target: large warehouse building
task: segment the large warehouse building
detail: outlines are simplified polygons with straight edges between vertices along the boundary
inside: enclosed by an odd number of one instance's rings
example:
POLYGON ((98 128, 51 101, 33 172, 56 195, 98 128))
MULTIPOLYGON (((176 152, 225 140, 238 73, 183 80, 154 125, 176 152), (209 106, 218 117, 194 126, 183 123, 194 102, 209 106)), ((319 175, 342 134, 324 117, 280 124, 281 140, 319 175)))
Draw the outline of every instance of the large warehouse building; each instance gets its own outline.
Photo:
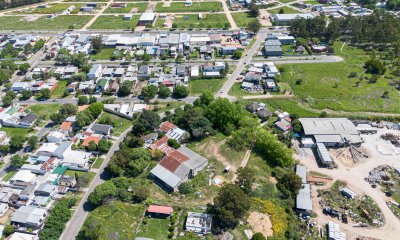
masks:
POLYGON ((360 145, 362 142, 359 132, 356 127, 349 119, 343 118, 300 118, 299 120, 303 127, 305 137, 313 137, 316 143, 323 143, 327 147, 339 147, 343 146, 347 144, 356 145, 360 145))

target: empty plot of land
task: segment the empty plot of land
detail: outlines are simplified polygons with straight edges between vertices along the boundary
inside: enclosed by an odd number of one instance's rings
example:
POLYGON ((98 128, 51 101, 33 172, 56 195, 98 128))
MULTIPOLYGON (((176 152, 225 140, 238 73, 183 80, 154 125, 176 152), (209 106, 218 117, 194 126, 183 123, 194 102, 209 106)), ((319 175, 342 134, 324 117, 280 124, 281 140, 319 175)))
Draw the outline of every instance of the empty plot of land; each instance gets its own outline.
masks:
POLYGON ((301 13, 301 12, 289 7, 285 6, 284 7, 272 9, 267 11, 272 14, 277 14, 281 12, 279 11, 284 11, 280 13, 288 14, 301 13))
POLYGON ((123 19, 123 15, 110 15, 106 16, 102 16, 98 17, 96 21, 88 28, 91 29, 129 29, 136 26, 138 21, 139 17, 138 15, 134 15, 131 20, 125 20, 123 19))
POLYGON ((125 7, 111 7, 113 6, 108 7, 105 11, 105 13, 140 13, 145 12, 146 8, 147 10, 148 3, 127 3, 125 7))
POLYGON ((217 12, 222 11, 222 6, 221 2, 196 2, 191 6, 185 6, 185 2, 172 2, 169 7, 165 7, 164 8, 163 3, 157 3, 155 10, 155 12, 161 12, 159 13, 165 12, 169 12, 173 13, 178 12, 206 12, 215 11, 217 12))
POLYGON ((27 10, 21 11, 17 11, 12 13, 23 14, 52 14, 64 12, 66 10, 70 7, 73 6, 75 7, 73 11, 70 12, 73 13, 78 13, 80 8, 81 7, 85 5, 84 3, 57 3, 53 4, 48 4, 46 8, 41 8, 35 7, 37 8, 31 8, 27 10))
POLYGON ((8 16, 0 17, 0 30, 55 30, 74 29, 78 29, 83 27, 92 17, 91 16, 64 15, 66 16, 60 16, 53 18, 39 17, 37 20, 31 19, 28 21, 24 17, 16 16, 8 16))
POLYGON ((251 17, 248 13, 244 12, 235 12, 237 13, 232 13, 232 16, 238 27, 247 27, 248 23, 252 21, 258 19, 254 17, 251 17))
POLYGON ((178 28, 224 28, 226 24, 229 28, 231 26, 230 25, 226 16, 227 15, 221 14, 211 14, 203 15, 202 19, 199 19, 198 15, 196 14, 190 14, 186 15, 175 15, 174 24, 178 28))

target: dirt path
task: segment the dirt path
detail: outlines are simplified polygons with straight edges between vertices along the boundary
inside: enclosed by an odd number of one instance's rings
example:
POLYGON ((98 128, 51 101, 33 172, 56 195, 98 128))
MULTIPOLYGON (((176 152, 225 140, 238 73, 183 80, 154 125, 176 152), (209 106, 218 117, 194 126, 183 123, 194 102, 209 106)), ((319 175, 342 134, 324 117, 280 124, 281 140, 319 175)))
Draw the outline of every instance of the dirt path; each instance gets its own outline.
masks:
POLYGON ((239 29, 238 28, 235 21, 234 20, 229 9, 225 0, 221 0, 222 5, 224 10, 224 14, 225 14, 231 26, 231 29, 235 30, 239 29))
POLYGON ((98 17, 100 17, 103 13, 113 2, 113 0, 111 0, 107 2, 105 6, 103 6, 101 10, 98 11, 95 15, 85 26, 80 29, 80 31, 86 31, 87 29, 88 28, 96 21, 98 17))

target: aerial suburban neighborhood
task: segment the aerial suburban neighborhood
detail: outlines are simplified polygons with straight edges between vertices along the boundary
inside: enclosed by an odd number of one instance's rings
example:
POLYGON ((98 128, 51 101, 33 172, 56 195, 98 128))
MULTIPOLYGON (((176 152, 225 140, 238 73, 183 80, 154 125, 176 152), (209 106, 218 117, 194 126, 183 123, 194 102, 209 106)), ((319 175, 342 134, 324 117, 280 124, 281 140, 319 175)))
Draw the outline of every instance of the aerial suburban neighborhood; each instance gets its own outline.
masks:
POLYGON ((400 238, 400 0, 94 0, 0 0, 0 240, 168 240, 279 240, 283 239, 360 240, 392 240, 400 238))

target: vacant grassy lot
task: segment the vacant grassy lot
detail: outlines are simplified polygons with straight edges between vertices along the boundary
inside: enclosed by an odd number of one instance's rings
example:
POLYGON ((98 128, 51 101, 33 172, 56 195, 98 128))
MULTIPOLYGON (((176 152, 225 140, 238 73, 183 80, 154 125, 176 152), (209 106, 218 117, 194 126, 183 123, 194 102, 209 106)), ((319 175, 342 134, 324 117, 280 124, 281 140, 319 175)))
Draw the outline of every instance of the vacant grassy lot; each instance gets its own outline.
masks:
POLYGON ((279 0, 279 2, 284 3, 289 3, 295 1, 293 0, 279 0))
POLYGON ((318 109, 323 109, 327 108, 335 110, 340 110, 352 112, 357 111, 390 112, 400 112, 400 98, 399 93, 394 87, 390 85, 390 80, 382 77, 378 79, 376 83, 369 83, 368 79, 370 75, 364 73, 363 65, 370 57, 362 50, 346 45, 341 53, 340 50, 342 43, 337 42, 334 47, 337 53, 343 57, 346 61, 335 63, 299 64, 287 65, 283 65, 282 82, 288 82, 294 91, 295 96, 306 102, 310 107, 318 109), (382 98, 382 94, 386 91, 390 92, 388 98, 382 98), (301 84, 296 84, 297 79, 302 79, 301 84), (354 73, 357 77, 350 77, 350 73, 354 73))
POLYGON ((33 19, 27 19, 33 17, 8 16, 0 17, 0 30, 63 30, 71 28, 75 29, 79 29, 83 27, 93 16, 62 15, 64 16, 58 16, 52 19, 47 18, 43 16, 35 20, 33 19))
POLYGON ((155 28, 164 28, 164 24, 165 20, 160 18, 157 18, 154 25, 155 28))
POLYGON ((109 60, 110 58, 113 54, 115 50, 115 48, 102 48, 98 53, 91 55, 90 55, 92 59, 97 60, 109 60))
POLYGON ((302 3, 307 4, 318 5, 322 4, 317 1, 305 1, 302 3))
POLYGON ((148 3, 127 3, 127 6, 123 8, 112 8, 111 6, 106 9, 105 12, 106 13, 129 13, 134 12, 141 13, 145 11, 147 9, 148 3), (132 11, 133 9, 134 7, 136 10, 137 11, 132 11))
POLYGON ((157 3, 156 7, 155 8, 155 12, 163 13, 174 12, 172 13, 179 12, 207 12, 214 11, 218 12, 219 11, 223 11, 221 2, 193 2, 193 6, 185 6, 184 2, 172 2, 169 7, 165 7, 164 8, 163 3, 157 3))
POLYGON ((134 15, 132 19, 130 20, 123 20, 123 15, 104 15, 97 18, 97 20, 88 28, 93 29, 129 29, 134 28, 137 24, 139 17, 138 15, 134 15))
MULTIPOLYGON (((266 104, 268 109, 273 112, 278 109, 292 114, 296 114, 300 117, 318 117, 319 113, 312 112, 308 110, 298 103, 297 101, 293 100, 289 100, 269 99, 257 99, 256 102, 261 102, 266 104)), ((256 100, 243 100, 243 102, 248 103, 253 102, 256 100)))
POLYGON ((205 14, 203 15, 203 19, 198 19, 198 15, 196 14, 188 14, 186 15, 175 15, 174 24, 176 24, 177 29, 178 28, 224 28, 227 23, 229 27, 230 26, 226 16, 223 14, 205 14))
POLYGON ((190 94, 193 95, 199 95, 205 91, 210 91, 214 93, 215 93, 220 90, 226 80, 227 79, 199 79, 197 80, 190 80, 189 83, 190 94))
POLYGON ((294 9, 290 8, 286 6, 283 7, 269 10, 268 11, 269 13, 274 14, 278 14, 281 9, 283 9, 284 12, 283 13, 287 14, 300 13, 301 13, 301 12, 294 9))
POLYGON ((3 131, 7 133, 7 135, 11 136, 11 137, 15 136, 28 137, 29 134, 32 130, 25 128, 14 128, 6 127, 2 127, 1 126, 0 131, 3 131))
POLYGON ((137 234, 138 237, 145 237, 153 239, 167 239, 169 233, 168 229, 170 221, 169 218, 164 219, 152 218, 148 218, 146 224, 142 223, 140 227, 140 229, 137 234))
MULTIPOLYGON (((87 172, 71 170, 67 170, 64 174, 64 175, 73 176, 77 175, 78 177, 78 178, 85 175, 89 177, 90 181, 88 183, 89 186, 91 182, 92 181, 96 174, 97 173, 91 172, 87 172)), ((88 186, 84 186, 82 187, 86 187, 88 186)))
POLYGON ((114 128, 113 131, 115 136, 120 136, 121 134, 122 133, 131 126, 132 126, 132 121, 118 116, 107 112, 103 112, 98 121, 99 122, 103 121, 106 118, 111 118, 113 123, 114 128))
POLYGON ((27 109, 29 109, 34 113, 45 118, 45 119, 49 119, 50 115, 54 113, 57 113, 59 108, 60 108, 61 104, 54 103, 52 104, 37 104, 29 106, 27 109))
POLYGON ((249 16, 249 14, 245 12, 235 12, 237 13, 232 13, 232 18, 233 16, 234 20, 238 27, 247 27, 248 23, 252 21, 252 20, 256 20, 257 18, 249 16))
POLYGON ((63 97, 66 90, 66 87, 68 83, 67 81, 59 81, 57 86, 53 91, 51 94, 51 98, 61 98, 63 97))
POLYGON ((104 160, 104 158, 97 158, 95 162, 93 163, 92 168, 97 169, 99 169, 101 166, 104 160))
POLYGON ((90 213, 85 222, 81 230, 84 230, 89 227, 91 228, 95 227, 97 231, 98 237, 97 239, 109 239, 110 235, 114 236, 118 236, 118 239, 134 239, 134 231, 138 224, 139 219, 143 212, 144 208, 142 205, 137 205, 127 204, 116 201, 109 205, 100 206, 90 213))
POLYGON ((52 14, 59 13, 63 12, 69 8, 69 7, 74 6, 75 8, 71 13, 75 14, 79 12, 80 8, 81 7, 86 5, 87 4, 79 3, 55 3, 53 4, 48 4, 48 7, 46 8, 34 8, 21 12, 24 13, 43 14, 52 14))

